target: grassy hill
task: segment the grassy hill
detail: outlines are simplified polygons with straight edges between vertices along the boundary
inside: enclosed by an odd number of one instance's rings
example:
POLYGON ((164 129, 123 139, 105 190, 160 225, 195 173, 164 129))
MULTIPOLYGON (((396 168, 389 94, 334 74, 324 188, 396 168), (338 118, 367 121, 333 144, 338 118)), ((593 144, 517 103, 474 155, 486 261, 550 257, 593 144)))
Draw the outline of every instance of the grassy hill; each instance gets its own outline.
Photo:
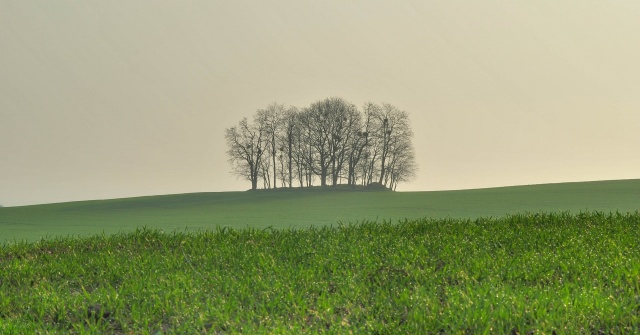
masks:
POLYGON ((609 181, 551 184, 453 191, 417 192, 365 192, 331 191, 319 189, 300 189, 269 191, 200 193, 75 202, 17 207, 0 208, 0 243, 16 241, 32 241, 47 237, 70 236, 83 236, 131 231, 143 226, 169 231, 194 231, 219 227, 243 228, 248 227, 301 228, 351 222, 413 219, 418 218, 448 218, 504 217, 509 214, 525 212, 592 211, 634 212, 640 209, 640 180, 609 181))
POLYGON ((640 248, 639 180, 510 187, 462 191, 404 193, 339 191, 321 189, 189 194, 53 204, 0 209, 0 240, 0 268, 0 334, 239 334, 321 334, 332 333, 379 334, 491 333, 518 334, 586 333, 597 334, 640 333, 640 248), (330 228, 337 223, 366 220, 376 221, 330 228), (32 241, 44 236, 55 237, 34 243, 10 243, 14 240, 32 241), (222 226, 253 229, 218 229, 222 226), (306 229, 260 229, 266 227, 306 229), (404 220, 394 225, 389 220, 404 220), (70 235, 88 238, 64 238, 70 235))

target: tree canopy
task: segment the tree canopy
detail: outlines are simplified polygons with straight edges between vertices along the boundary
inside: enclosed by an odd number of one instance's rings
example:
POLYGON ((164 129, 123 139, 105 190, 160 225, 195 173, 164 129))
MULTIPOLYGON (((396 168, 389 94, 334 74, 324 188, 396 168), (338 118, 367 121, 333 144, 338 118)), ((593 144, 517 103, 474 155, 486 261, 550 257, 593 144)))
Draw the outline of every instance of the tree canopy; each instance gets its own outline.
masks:
POLYGON ((287 187, 310 187, 319 182, 320 186, 339 185, 366 185, 377 183, 396 190, 398 183, 412 180, 417 170, 411 139, 413 135, 410 124, 408 113, 388 103, 377 104, 368 101, 361 109, 342 98, 330 97, 313 103, 305 108, 287 107, 282 104, 275 103, 256 111, 251 122, 245 117, 235 126, 226 129, 225 136, 229 161, 236 176, 251 182, 251 189, 287 187))

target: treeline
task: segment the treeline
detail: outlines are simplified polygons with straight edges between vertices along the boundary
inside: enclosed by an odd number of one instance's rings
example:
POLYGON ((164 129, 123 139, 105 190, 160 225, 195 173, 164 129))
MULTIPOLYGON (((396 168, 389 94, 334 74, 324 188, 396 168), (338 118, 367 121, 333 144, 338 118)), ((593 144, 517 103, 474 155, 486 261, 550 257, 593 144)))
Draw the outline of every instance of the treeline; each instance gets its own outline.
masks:
POLYGON ((235 175, 251 182, 251 189, 283 187, 311 187, 319 181, 321 186, 345 184, 350 185, 368 185, 375 182, 394 190, 399 183, 412 179, 417 171, 411 139, 413 135, 407 113, 390 104, 365 103, 361 110, 351 103, 341 98, 333 97, 315 102, 305 108, 287 107, 282 104, 274 103, 256 112, 251 121, 244 117, 236 126, 225 129, 225 137, 228 148, 227 153, 235 175))

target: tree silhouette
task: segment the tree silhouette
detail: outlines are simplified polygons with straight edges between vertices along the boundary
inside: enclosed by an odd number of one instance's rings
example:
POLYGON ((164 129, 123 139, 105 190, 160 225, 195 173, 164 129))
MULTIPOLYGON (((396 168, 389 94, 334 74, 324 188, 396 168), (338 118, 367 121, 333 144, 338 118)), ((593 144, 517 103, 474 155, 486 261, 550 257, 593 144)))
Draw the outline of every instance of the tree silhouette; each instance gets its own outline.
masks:
POLYGON ((246 117, 237 126, 226 129, 225 137, 227 142, 228 148, 227 153, 234 172, 239 177, 244 178, 250 181, 252 190, 257 189, 258 178, 264 152, 264 131, 260 125, 255 125, 248 122, 246 117))
POLYGON ((345 181, 349 185, 368 185, 374 182, 394 190, 400 182, 410 181, 415 176, 417 168, 411 139, 413 135, 407 113, 388 103, 377 104, 369 102, 364 105, 362 112, 353 104, 340 97, 332 97, 314 102, 308 107, 301 109, 293 107, 286 108, 283 104, 274 103, 256 112, 253 124, 245 118, 236 126, 226 129, 225 137, 227 141, 229 160, 232 165, 234 174, 251 182, 252 189, 256 189, 261 178, 264 188, 278 188, 278 178, 282 187, 293 187, 295 179, 300 187, 313 186, 315 180, 320 179, 320 186, 337 186, 345 181))

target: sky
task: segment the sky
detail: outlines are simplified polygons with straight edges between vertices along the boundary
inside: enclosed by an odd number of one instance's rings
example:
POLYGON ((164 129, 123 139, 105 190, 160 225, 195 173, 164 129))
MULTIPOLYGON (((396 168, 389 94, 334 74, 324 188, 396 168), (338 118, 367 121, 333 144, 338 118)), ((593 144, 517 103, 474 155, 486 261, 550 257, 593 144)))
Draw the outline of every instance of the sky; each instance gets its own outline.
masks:
POLYGON ((419 171, 413 182, 398 185, 398 191, 428 191, 576 181, 640 178, 640 0, 441 1, 437 0, 394 1, 366 0, 284 1, 165 0, 147 1, 92 1, 0 0, 0 205, 7 206, 164 194, 248 190, 250 183, 235 178, 227 161, 224 130, 274 102, 303 108, 320 99, 339 96, 361 107, 366 102, 388 102, 409 113, 414 134, 413 140, 419 171))

